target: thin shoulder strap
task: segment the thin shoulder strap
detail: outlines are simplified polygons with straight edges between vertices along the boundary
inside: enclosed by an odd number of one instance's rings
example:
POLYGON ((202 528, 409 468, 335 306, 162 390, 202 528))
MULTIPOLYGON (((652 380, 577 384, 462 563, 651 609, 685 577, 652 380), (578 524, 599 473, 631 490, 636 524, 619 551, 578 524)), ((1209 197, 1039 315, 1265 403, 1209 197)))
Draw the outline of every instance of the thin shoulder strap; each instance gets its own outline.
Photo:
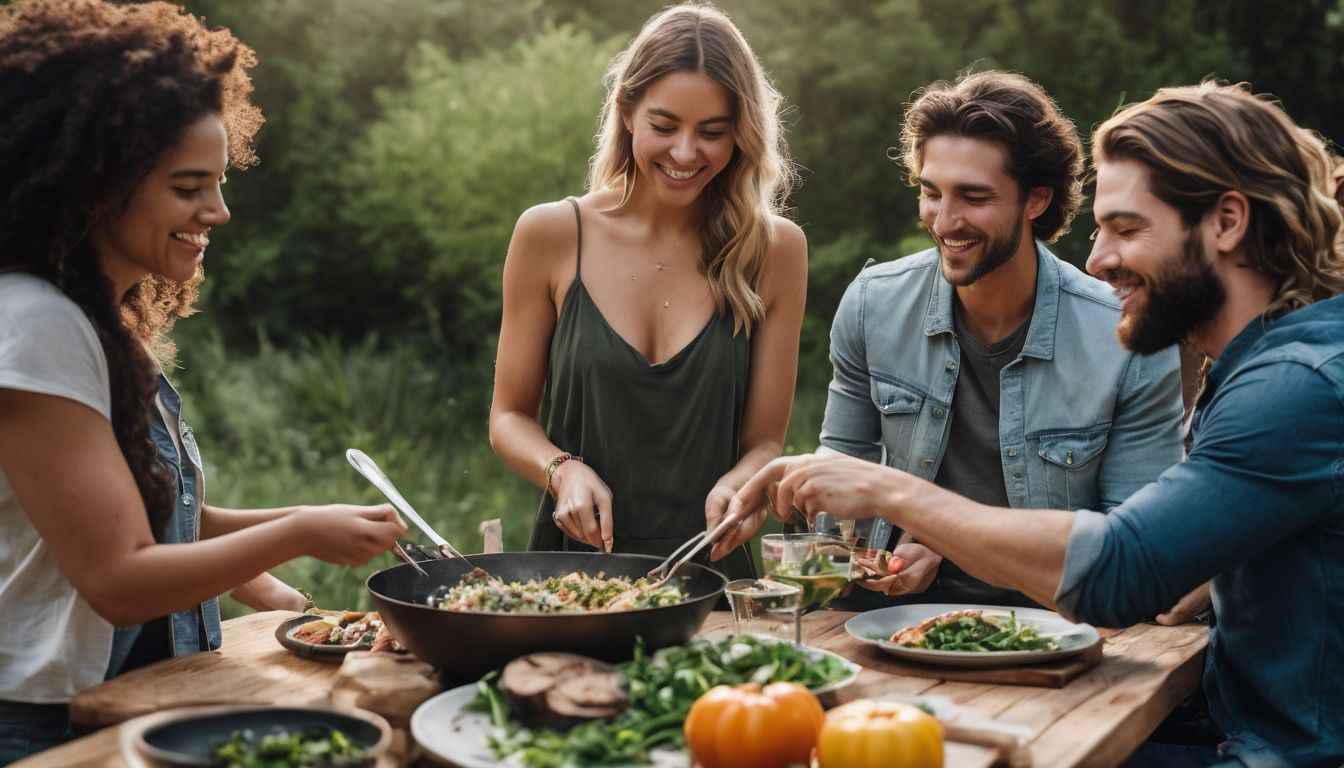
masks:
POLYGON ((582 224, 579 205, 574 197, 565 198, 570 202, 574 209, 576 220, 577 235, 576 258, 576 272, 575 279, 579 281, 582 253, 582 224))

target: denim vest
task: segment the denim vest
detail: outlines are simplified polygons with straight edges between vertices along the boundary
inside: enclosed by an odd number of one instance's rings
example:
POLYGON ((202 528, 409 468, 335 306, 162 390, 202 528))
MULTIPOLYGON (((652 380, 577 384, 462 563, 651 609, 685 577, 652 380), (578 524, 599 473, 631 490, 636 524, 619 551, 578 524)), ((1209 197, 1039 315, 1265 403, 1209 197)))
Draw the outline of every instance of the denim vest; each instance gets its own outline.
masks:
MULTIPOLYGON (((203 466, 192 428, 181 418, 181 398, 165 376, 159 374, 159 398, 164 408, 176 418, 179 438, 186 456, 179 456, 176 443, 158 407, 150 410, 150 433, 161 459, 170 466, 177 483, 178 492, 174 510, 165 530, 156 536, 157 543, 189 543, 199 539, 199 518, 203 486, 203 466)), ((222 643, 221 624, 217 597, 211 599, 193 608, 173 613, 169 619, 170 643, 174 656, 218 649, 222 643)), ((141 625, 116 629, 107 677, 112 677, 119 672, 141 631, 141 625)))
MULTIPOLYGON (((1023 349, 1000 375, 999 453, 1009 504, 1014 508, 1110 509, 1182 458, 1179 358, 1175 346, 1146 357, 1121 348, 1115 332, 1121 306, 1110 287, 1060 260, 1037 243, 1038 264, 1035 303, 1023 349)), ((934 480, 946 448, 961 360, 953 325, 954 289, 943 277, 936 248, 863 270, 842 299, 831 332, 831 358, 834 368, 820 440, 826 447, 934 480)), ((892 524, 878 519, 867 532, 871 547, 892 545, 892 524)))

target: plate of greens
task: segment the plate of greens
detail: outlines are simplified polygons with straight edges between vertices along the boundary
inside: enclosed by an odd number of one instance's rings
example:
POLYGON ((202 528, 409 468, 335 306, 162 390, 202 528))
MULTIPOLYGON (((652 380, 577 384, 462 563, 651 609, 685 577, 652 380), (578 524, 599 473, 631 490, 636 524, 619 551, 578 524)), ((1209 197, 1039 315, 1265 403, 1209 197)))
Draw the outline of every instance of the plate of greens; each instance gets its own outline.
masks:
POLYGON ((492 768, 499 765, 547 768, 562 766, 647 766, 688 768, 690 762, 684 748, 683 727, 685 717, 695 699, 714 685, 759 682, 793 681, 822 694, 853 681, 861 668, 836 654, 805 646, 795 646, 752 635, 712 636, 650 653, 637 646, 633 660, 615 665, 624 677, 630 706, 611 719, 587 721, 567 730, 524 727, 513 718, 493 672, 476 683, 449 690, 426 701, 411 718, 411 733, 418 744, 435 757, 459 768, 492 768))
POLYGON ((879 647, 883 651, 906 660, 947 666, 980 667, 1032 664, 1065 658, 1087 650, 1102 642, 1099 633, 1092 625, 1069 622, 1057 613, 1041 609, 959 604, 913 604, 869 611, 854 617, 845 624, 850 636, 879 647))

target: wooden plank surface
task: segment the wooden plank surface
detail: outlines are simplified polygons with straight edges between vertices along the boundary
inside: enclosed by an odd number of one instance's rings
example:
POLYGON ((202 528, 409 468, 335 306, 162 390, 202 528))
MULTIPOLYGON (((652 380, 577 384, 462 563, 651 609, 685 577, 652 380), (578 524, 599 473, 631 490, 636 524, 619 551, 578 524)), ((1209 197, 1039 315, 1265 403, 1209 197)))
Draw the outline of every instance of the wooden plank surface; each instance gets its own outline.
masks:
MULTIPOLYGON (((840 692, 839 702, 880 695, 941 696, 968 712, 1023 727, 1032 737, 1027 748, 1035 766, 1112 766, 1121 763, 1168 712, 1198 685, 1208 628, 1202 626, 1164 627, 1141 625, 1110 634, 1100 664, 1058 689, 955 680, 950 673, 934 677, 893 674, 883 665, 864 669, 855 683, 840 692)), ((171 659, 119 677, 81 693, 72 703, 72 719, 85 726, 109 725, 164 708, 201 704, 311 703, 325 699, 339 666, 299 657, 281 648, 274 638, 275 627, 292 614, 271 611, 224 622, 225 645, 221 651, 171 659)), ((26 768, 125 766, 118 755, 118 728, 107 728, 17 764, 26 768)), ((853 613, 821 611, 804 616, 804 642, 867 664, 871 659, 858 652, 867 646, 845 634, 843 625, 853 613)), ((949 742, 946 766, 950 768, 987 768, 995 763, 993 750, 949 742)), ((705 622, 705 633, 731 627, 731 615, 716 612, 705 622)))

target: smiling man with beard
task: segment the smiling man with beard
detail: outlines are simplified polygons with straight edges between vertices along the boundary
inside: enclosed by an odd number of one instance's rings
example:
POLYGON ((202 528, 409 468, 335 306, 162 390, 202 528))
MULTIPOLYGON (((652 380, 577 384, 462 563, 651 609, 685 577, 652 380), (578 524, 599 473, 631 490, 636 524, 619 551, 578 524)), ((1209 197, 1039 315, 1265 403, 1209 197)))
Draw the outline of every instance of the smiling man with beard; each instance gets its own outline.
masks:
MULTIPOLYGON (((937 247, 862 271, 842 299, 831 333, 831 356, 834 369, 821 436, 822 448, 900 469, 990 506, 1106 509, 1116 505, 1181 458, 1179 363, 1174 347, 1147 358, 1121 348, 1113 333, 1121 308, 1112 289, 1052 255, 1045 246, 1065 232, 1079 205, 1083 156, 1076 130, 1039 86, 1021 75, 988 71, 923 88, 908 107, 902 131, 902 152, 910 183, 920 189, 920 217, 937 247)), ((989 586, 881 519, 857 525, 868 546, 893 549, 906 567, 839 601, 844 608, 867 609, 908 601, 1034 605, 1018 591, 989 586)), ((715 553, 725 552, 754 527, 749 523, 715 553)))
POLYGON ((1208 647, 1204 684, 1210 715, 1228 740, 1183 764, 1277 768, 1284 766, 1337 767, 1344 761, 1344 446, 1344 260, 1340 211, 1331 197, 1330 164, 1320 138, 1296 126, 1277 105, 1251 95, 1247 87, 1206 84, 1162 90, 1146 102, 1124 108, 1096 131, 1093 153, 1097 172, 1095 245, 1087 267, 1110 282, 1124 303, 1118 336, 1132 350, 1160 349, 1182 337, 1214 359, 1192 418, 1193 441, 1189 456, 1107 514, 1053 510, 1005 510, 981 504, 904 473, 846 457, 793 456, 770 463, 737 494, 729 510, 758 509, 771 483, 779 483, 774 507, 855 519, 878 515, 989 583, 1015 588, 1077 620, 1122 627, 1144 619, 1211 577, 1215 620, 1208 647))

